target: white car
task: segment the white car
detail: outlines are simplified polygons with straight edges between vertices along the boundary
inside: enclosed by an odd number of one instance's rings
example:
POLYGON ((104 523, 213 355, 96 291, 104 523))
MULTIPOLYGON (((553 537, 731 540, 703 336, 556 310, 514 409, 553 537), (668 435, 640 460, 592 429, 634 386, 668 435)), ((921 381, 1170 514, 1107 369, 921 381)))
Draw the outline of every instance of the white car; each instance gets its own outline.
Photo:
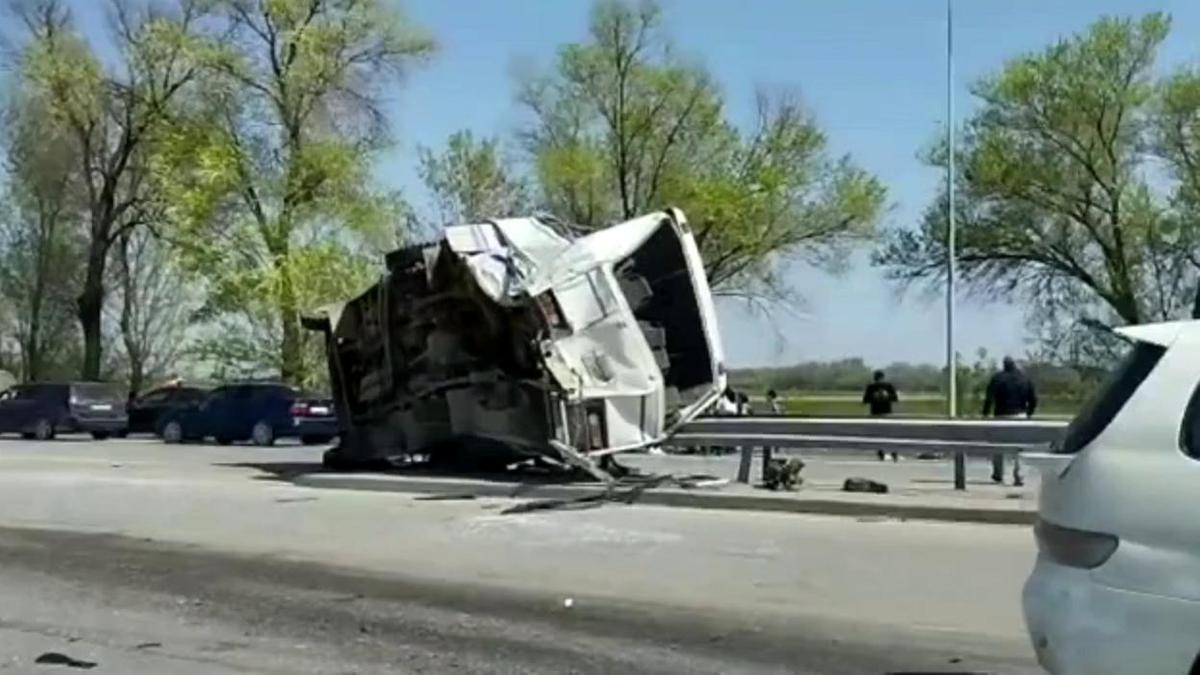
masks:
POLYGON ((1200 320, 1133 326, 1118 331, 1134 342, 1128 355, 1109 377, 1106 384, 1071 423, 1059 446, 1052 453, 1023 455, 1043 473, 1035 534, 1040 554, 1023 591, 1024 616, 1039 662, 1051 673, 1066 675, 1107 673, 1137 675, 1200 673, 1200 388, 1200 320))
POLYGON ((555 222, 536 218, 514 218, 446 227, 441 240, 388 254, 386 275, 364 294, 305 323, 325 333, 332 385, 341 423, 341 444, 325 458, 329 464, 347 464, 407 453, 503 465, 520 457, 537 457, 582 467, 605 479, 595 460, 607 455, 659 445, 679 427, 712 405, 724 390, 726 378, 714 306, 698 247, 682 212, 672 209, 643 216, 578 237, 555 222))

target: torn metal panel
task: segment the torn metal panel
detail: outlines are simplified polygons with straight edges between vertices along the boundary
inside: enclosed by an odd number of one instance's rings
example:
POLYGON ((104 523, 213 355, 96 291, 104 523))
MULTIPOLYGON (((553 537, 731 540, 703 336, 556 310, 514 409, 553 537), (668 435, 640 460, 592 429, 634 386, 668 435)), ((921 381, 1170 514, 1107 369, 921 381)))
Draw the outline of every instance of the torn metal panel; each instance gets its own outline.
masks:
POLYGON ((511 462, 515 456, 541 456, 596 472, 593 458, 659 444, 672 432, 712 403, 726 386, 714 309, 700 255, 681 211, 657 212, 577 238, 535 217, 447 227, 441 240, 389 253, 386 274, 362 295, 305 323, 326 333, 331 379, 344 424, 340 460, 368 460, 402 453, 511 462))

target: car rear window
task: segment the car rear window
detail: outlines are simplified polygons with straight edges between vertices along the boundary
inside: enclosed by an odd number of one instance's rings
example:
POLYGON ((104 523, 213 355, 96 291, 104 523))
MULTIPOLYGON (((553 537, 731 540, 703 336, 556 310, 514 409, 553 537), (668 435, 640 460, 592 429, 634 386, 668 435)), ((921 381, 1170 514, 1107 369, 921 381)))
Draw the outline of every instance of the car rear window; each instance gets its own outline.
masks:
POLYGON ((1092 442, 1108 425, 1154 368, 1166 351, 1165 347, 1138 341, 1126 355, 1070 423, 1060 445, 1055 451, 1064 454, 1075 454, 1092 442))
POLYGON ((120 390, 116 385, 101 383, 82 383, 72 385, 72 395, 81 401, 105 401, 122 400, 124 397, 120 390))

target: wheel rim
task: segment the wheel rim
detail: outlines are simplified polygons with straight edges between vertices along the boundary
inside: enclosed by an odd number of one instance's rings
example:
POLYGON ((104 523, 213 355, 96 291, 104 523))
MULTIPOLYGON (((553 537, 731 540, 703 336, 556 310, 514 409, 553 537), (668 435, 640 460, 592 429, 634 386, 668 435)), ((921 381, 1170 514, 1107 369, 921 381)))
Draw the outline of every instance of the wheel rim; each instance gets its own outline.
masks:
POLYGON ((271 429, 264 423, 261 422, 256 424, 253 430, 253 437, 255 442, 260 445, 267 445, 271 440, 271 429))
POLYGON ((35 434, 39 440, 47 440, 51 437, 52 428, 48 420, 41 419, 36 423, 35 434))
POLYGON ((166 425, 163 432, 163 437, 166 442, 177 442, 181 439, 182 435, 181 429, 178 423, 172 422, 166 425))

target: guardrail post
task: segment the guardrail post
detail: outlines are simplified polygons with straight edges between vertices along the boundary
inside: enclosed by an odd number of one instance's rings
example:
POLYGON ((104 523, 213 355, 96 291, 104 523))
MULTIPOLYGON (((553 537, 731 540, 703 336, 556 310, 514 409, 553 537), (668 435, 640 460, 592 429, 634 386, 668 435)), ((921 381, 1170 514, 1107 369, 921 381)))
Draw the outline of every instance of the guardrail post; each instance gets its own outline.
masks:
POLYGON ((737 482, 749 484, 753 455, 753 445, 744 445, 740 447, 741 456, 737 478, 737 482))
POLYGON ((966 491, 966 474, 965 476, 966 467, 965 454, 961 451, 955 453, 954 460, 954 485, 956 490, 966 491))

